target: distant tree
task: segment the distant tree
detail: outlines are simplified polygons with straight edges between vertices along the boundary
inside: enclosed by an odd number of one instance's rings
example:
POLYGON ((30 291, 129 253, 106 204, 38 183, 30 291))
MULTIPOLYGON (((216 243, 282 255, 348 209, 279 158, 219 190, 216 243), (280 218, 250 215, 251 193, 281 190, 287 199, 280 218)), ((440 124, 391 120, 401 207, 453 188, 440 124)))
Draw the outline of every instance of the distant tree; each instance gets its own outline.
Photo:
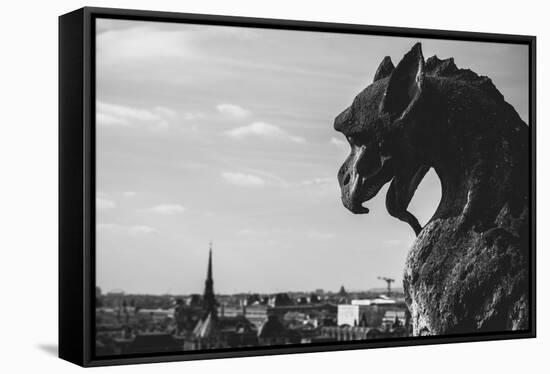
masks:
POLYGON ((288 306, 293 304, 292 300, 288 294, 284 293, 279 293, 275 295, 274 302, 274 306, 288 306))

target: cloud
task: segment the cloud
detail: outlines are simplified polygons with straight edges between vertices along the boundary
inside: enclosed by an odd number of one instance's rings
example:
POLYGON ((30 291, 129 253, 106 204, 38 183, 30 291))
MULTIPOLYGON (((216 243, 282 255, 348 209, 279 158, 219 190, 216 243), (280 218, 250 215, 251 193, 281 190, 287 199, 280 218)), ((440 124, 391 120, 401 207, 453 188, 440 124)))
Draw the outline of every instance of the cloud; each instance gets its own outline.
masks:
POLYGON ((112 200, 108 199, 104 197, 98 197, 100 196, 96 197, 96 209, 100 210, 104 210, 111 209, 116 207, 116 203, 112 200))
POLYGON ((185 209, 182 205, 178 204, 160 204, 155 206, 150 209, 151 212, 164 215, 168 215, 180 213, 184 211, 185 209))
POLYGON ((182 114, 182 118, 186 121, 193 121, 205 118, 206 116, 204 113, 200 112, 186 112, 182 114))
POLYGON ((292 186, 292 183, 290 183, 276 174, 262 170, 250 168, 245 168, 244 171, 245 173, 260 177, 266 182, 266 185, 275 186, 284 188, 292 186))
POLYGON ((127 126, 146 126, 152 129, 162 129, 168 126, 168 120, 172 119, 177 113, 169 108, 157 106, 151 110, 116 104, 99 101, 96 104, 96 122, 98 126, 108 127, 127 126))
POLYGON ((330 142, 333 145, 340 148, 347 148, 347 143, 344 141, 340 139, 335 137, 331 137, 330 142))
POLYGON ((156 106, 154 109, 154 111, 163 115, 167 117, 175 117, 177 113, 173 110, 172 109, 160 106, 156 106))
POLYGON ((239 118, 245 118, 249 116, 250 115, 250 111, 241 107, 237 105, 227 103, 223 103, 216 106, 217 111, 221 113, 230 117, 239 118))
POLYGON ((147 235, 154 234, 158 233, 158 230, 152 227, 143 225, 134 225, 136 226, 131 226, 128 230, 129 234, 134 236, 143 235, 147 235))
POLYGON ((338 186, 336 177, 318 177, 301 181, 291 182, 284 179, 275 174, 256 169, 246 168, 241 172, 226 172, 222 173, 222 176, 228 183, 241 186, 250 187, 263 187, 265 186, 281 188, 300 187, 305 188, 318 186, 321 188, 328 186, 338 186))
POLYGON ((323 185, 335 182, 336 178, 337 177, 319 177, 308 180, 305 180, 300 183, 305 186, 318 185, 323 185))
POLYGON ((123 225, 116 223, 107 222, 103 222, 96 225, 96 231, 105 233, 110 232, 118 235, 123 234, 134 236, 144 235, 157 234, 158 230, 152 227, 144 225, 135 225, 131 226, 123 225))
POLYGON ((312 201, 316 201, 320 203, 326 203, 327 198, 332 200, 334 196, 340 195, 340 189, 338 181, 336 175, 330 177, 317 177, 299 182, 296 183, 297 188, 304 192, 308 194, 308 196, 312 201))
POLYGON ((262 187, 266 185, 266 181, 262 178, 258 176, 250 174, 231 172, 223 172, 221 175, 227 183, 239 186, 246 187, 262 187))
POLYGON ((232 43, 239 40, 248 40, 260 37, 256 31, 248 28, 220 27, 213 26, 209 27, 188 25, 187 27, 177 24, 170 24, 154 22, 138 22, 131 20, 119 20, 97 19, 96 26, 98 35, 96 40, 98 61, 104 64, 113 65, 126 64, 129 60, 131 63, 153 62, 158 63, 159 59, 178 62, 191 60, 199 57, 212 58, 212 52, 208 53, 208 47, 214 42, 225 44, 232 43))
POLYGON ((128 197, 133 197, 137 195, 137 192, 133 191, 125 191, 121 194, 125 197, 130 198, 128 197))
POLYGON ((122 105, 112 104, 100 101, 98 101, 96 105, 96 110, 100 113, 106 113, 114 117, 117 117, 121 120, 143 120, 148 121, 153 120, 157 120, 161 119, 160 115, 148 110, 140 109, 122 105))
POLYGON ((304 143, 306 140, 302 137, 293 135, 282 129, 278 126, 263 122, 255 122, 249 125, 235 128, 226 132, 226 135, 235 139, 242 139, 250 137, 255 137, 267 139, 275 139, 294 142, 297 143, 304 143))
POLYGON ((126 119, 118 117, 114 115, 102 112, 97 112, 96 115, 96 122, 98 125, 105 126, 126 126, 128 125, 128 121, 126 119))
POLYGON ((97 55, 98 59, 102 64, 113 65, 123 63, 127 61, 146 60, 155 60, 161 58, 184 58, 193 55, 190 40, 192 36, 184 31, 164 30, 155 30, 154 25, 135 27, 135 22, 133 27, 117 30, 111 29, 106 31, 97 36, 97 55))

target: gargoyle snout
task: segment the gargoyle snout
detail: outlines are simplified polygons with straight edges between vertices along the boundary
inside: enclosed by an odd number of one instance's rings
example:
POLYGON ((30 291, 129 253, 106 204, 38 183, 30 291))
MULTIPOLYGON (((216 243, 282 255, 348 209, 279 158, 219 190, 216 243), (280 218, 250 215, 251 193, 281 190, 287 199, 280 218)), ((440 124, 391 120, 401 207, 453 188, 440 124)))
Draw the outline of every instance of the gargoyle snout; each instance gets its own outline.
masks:
POLYGON ((340 169, 338 175, 339 182, 341 187, 349 184, 352 179, 357 177, 368 178, 376 174, 382 168, 385 158, 382 158, 376 149, 369 149, 365 146, 352 146, 352 151, 340 169))
POLYGON ((376 147, 368 148, 364 145, 358 146, 354 145, 350 154, 338 172, 338 178, 341 190, 341 196, 343 204, 347 209, 356 214, 368 213, 369 209, 361 205, 375 196, 384 184, 388 182, 393 176, 390 157, 381 156, 379 151, 376 147))
POLYGON ((360 170, 359 166, 365 154, 366 148, 364 147, 360 147, 352 146, 352 151, 339 170, 338 175, 338 179, 340 186, 343 205, 348 209, 354 213, 369 213, 368 209, 361 206, 360 195, 360 189, 363 179, 359 171, 360 170))

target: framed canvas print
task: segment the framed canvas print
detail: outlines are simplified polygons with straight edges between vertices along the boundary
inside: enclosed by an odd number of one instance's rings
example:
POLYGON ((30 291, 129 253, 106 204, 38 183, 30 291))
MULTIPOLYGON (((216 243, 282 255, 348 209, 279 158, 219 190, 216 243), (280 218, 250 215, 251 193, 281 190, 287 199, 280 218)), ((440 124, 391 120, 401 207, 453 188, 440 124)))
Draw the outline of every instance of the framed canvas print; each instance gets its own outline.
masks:
POLYGON ((59 94, 60 112, 59 357, 83 366, 88 366, 535 337, 535 37, 114 9, 85 8, 60 16, 59 94))

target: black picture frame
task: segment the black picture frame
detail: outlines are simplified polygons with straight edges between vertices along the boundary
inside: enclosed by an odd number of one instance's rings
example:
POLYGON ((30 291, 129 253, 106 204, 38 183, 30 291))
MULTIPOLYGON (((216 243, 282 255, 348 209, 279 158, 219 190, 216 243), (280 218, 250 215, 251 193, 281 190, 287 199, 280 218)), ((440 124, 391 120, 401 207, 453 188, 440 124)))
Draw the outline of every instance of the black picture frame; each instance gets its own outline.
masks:
POLYGON ((85 7, 59 17, 59 357, 81 366, 96 366, 266 355, 435 344, 526 338, 534 338, 536 334, 536 82, 536 37, 530 36, 436 30, 270 19, 119 9, 85 7), (529 47, 530 198, 530 326, 527 331, 450 335, 364 341, 228 349, 224 350, 98 357, 94 353, 94 330, 95 252, 95 124, 95 31, 94 22, 95 18, 107 18, 277 29, 317 31, 450 40, 523 44, 529 47))

